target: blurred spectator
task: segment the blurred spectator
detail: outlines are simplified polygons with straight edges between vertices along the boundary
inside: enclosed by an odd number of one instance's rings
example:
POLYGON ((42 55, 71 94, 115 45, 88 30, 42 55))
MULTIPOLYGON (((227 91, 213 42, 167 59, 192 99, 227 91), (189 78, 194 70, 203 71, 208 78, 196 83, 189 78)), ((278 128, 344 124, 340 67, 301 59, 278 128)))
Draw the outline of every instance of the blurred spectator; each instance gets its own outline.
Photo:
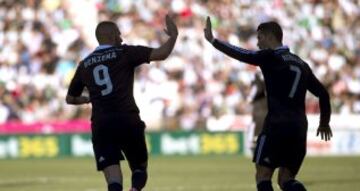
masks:
MULTIPOLYGON (((247 48, 256 49, 256 26, 261 22, 268 20, 277 20, 284 27, 284 42, 309 63, 315 73, 327 87, 331 95, 334 113, 360 113, 360 0, 325 1, 307 0, 286 1, 282 0, 271 1, 227 0, 210 1, 204 0, 140 0, 136 1, 126 0, 89 0, 85 1, 57 0, 28 0, 22 1, 2 0, 0 4, 0 123, 15 120, 25 122, 63 120, 89 117, 89 106, 78 108, 65 105, 64 98, 69 81, 78 62, 96 46, 93 31, 99 21, 109 19, 117 22, 127 43, 156 46, 166 37, 162 33, 162 19, 167 12, 171 12, 177 20, 179 27, 179 40, 170 59, 161 65, 156 63, 138 69, 135 81, 135 95, 138 104, 142 109, 142 117, 147 123, 150 129, 182 129, 186 130, 207 129, 213 131, 231 129, 235 116, 251 114, 252 106, 247 101, 255 71, 252 67, 237 62, 217 52, 203 41, 203 25, 206 14, 215 18, 214 25, 217 29, 219 37, 247 48), (147 30, 150 25, 154 30, 147 30)), ((318 107, 309 94, 307 108, 309 113, 318 113, 318 107)))

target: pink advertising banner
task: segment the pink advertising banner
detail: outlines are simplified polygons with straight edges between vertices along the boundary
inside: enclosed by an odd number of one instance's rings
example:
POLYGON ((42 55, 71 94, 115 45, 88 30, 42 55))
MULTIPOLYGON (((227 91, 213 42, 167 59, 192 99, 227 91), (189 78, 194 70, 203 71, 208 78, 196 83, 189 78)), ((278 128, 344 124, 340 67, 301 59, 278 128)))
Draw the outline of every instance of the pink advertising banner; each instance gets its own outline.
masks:
POLYGON ((41 134, 74 133, 89 133, 91 130, 90 125, 90 121, 86 120, 71 120, 67 121, 62 121, 44 122, 28 123, 18 122, 14 121, 1 124, 0 125, 0 134, 4 135, 15 134, 41 134))

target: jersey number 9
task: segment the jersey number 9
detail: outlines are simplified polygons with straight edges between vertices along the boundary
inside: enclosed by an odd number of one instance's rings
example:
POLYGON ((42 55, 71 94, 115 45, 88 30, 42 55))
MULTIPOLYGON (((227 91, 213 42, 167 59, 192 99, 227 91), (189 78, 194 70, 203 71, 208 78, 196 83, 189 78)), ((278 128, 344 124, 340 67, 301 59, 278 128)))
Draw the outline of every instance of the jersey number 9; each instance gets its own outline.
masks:
POLYGON ((99 86, 105 86, 105 89, 101 90, 101 92, 102 96, 103 96, 107 95, 111 93, 113 89, 113 86, 110 77, 108 69, 108 67, 104 65, 101 64, 97 66, 93 69, 93 74, 95 81, 95 83, 99 86))

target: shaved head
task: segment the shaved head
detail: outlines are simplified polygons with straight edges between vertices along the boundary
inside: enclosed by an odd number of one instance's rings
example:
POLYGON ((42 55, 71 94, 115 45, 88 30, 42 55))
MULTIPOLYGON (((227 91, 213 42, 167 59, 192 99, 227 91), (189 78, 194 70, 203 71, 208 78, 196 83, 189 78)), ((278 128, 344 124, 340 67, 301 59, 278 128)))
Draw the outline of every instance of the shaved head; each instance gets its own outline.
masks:
POLYGON ((95 33, 97 39, 100 45, 105 44, 113 45, 120 44, 121 44, 122 40, 120 37, 121 34, 117 26, 114 22, 108 21, 105 21, 101 22, 97 25, 95 33))

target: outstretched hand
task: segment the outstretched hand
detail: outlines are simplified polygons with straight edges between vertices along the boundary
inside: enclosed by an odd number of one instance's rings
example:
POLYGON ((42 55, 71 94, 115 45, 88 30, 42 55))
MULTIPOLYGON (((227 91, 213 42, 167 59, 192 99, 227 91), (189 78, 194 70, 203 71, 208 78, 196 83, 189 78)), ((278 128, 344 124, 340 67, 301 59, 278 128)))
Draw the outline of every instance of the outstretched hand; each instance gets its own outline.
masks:
POLYGON ((213 36, 211 22, 209 15, 206 20, 206 28, 204 30, 204 35, 207 41, 212 42, 214 38, 213 36))
POLYGON ((166 15, 165 21, 166 25, 166 29, 165 27, 164 32, 168 35, 173 38, 176 38, 178 35, 178 30, 176 25, 173 20, 174 19, 171 19, 169 15, 166 15))
POLYGON ((317 132, 316 136, 318 136, 320 134, 322 140, 328 141, 330 140, 332 136, 332 132, 330 126, 319 126, 317 130, 317 132))

